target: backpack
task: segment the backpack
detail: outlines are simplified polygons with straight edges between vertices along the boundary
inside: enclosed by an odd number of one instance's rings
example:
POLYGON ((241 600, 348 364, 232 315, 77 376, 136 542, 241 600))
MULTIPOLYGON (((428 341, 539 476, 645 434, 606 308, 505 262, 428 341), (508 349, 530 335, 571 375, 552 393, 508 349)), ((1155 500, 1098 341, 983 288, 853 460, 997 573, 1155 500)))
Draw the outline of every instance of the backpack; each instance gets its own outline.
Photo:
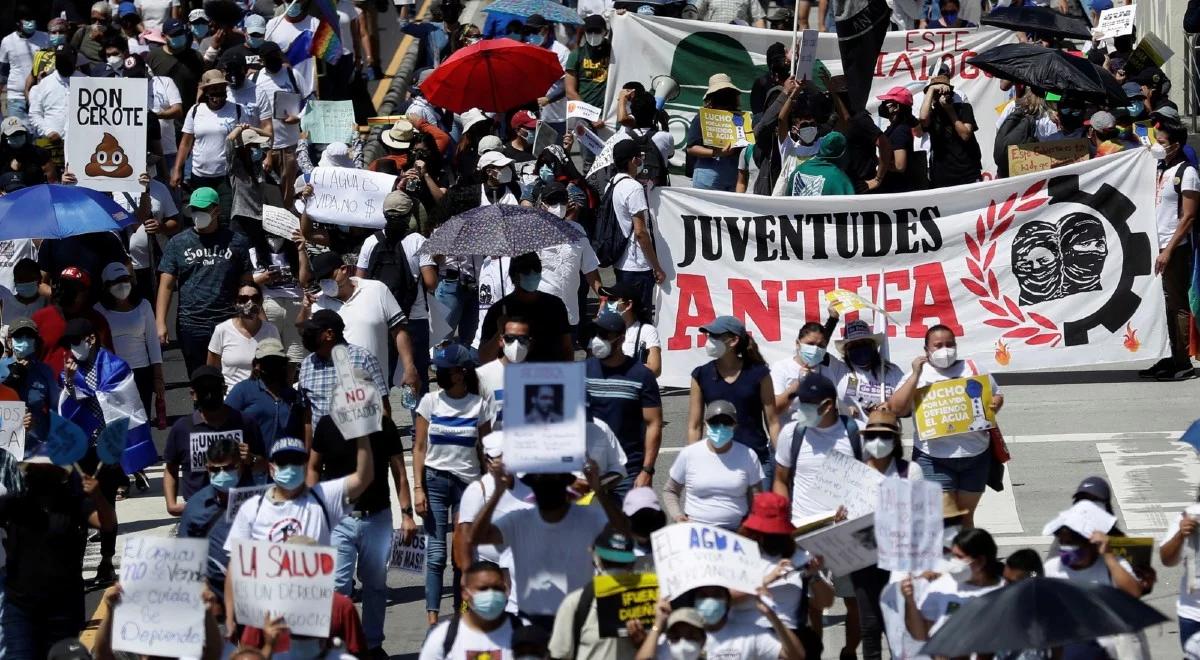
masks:
POLYGON ((366 270, 366 276, 370 279, 376 280, 384 284, 396 299, 405 315, 409 314, 417 296, 417 286, 401 240, 395 240, 387 236, 382 229, 374 233, 377 243, 370 256, 366 270))
POLYGON ((641 174, 644 179, 654 183, 656 187, 670 186, 669 173, 669 165, 663 157, 662 153, 653 141, 652 137, 658 132, 656 128, 650 127, 641 135, 631 134, 632 139, 643 154, 643 168, 641 174))
MULTIPOLYGON (((453 646, 457 636, 461 618, 460 613, 454 613, 448 623, 446 634, 442 646, 442 658, 449 658, 453 646)), ((505 612, 514 631, 525 626, 517 615, 507 612, 505 612)))
MULTIPOLYGON (((843 415, 838 415, 847 433, 854 458, 859 461, 863 461, 863 455, 861 439, 857 425, 850 417, 843 415)), ((794 472, 802 444, 807 431, 807 427, 796 424, 793 428, 790 452, 790 462, 791 468, 794 472)), ((789 499, 793 496, 791 492, 794 487, 794 478, 788 483, 789 499)))
POLYGON ((616 186, 623 178, 630 179, 627 174, 619 174, 607 184, 601 197, 595 220, 594 231, 590 239, 591 244, 599 262, 599 267, 607 267, 612 266, 620 260, 628 247, 632 233, 626 234, 622 228, 615 209, 613 195, 616 186))
POLYGON ((1038 141, 1036 131, 1037 127, 1036 120, 1019 109, 1014 109, 1005 119, 998 128, 994 143, 993 154, 998 173, 1002 177, 1009 176, 1008 165, 1008 146, 1032 143, 1038 141))

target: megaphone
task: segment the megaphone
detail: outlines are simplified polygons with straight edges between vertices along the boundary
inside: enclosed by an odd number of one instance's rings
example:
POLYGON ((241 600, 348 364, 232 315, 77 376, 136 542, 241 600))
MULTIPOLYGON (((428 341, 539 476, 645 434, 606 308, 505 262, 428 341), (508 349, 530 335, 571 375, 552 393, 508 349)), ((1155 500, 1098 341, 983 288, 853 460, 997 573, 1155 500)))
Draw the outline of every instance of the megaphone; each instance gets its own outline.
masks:
POLYGON ((666 102, 673 100, 680 95, 680 88, 678 84, 674 79, 667 75, 660 75, 653 78, 651 84, 651 89, 654 94, 657 109, 662 110, 666 102))

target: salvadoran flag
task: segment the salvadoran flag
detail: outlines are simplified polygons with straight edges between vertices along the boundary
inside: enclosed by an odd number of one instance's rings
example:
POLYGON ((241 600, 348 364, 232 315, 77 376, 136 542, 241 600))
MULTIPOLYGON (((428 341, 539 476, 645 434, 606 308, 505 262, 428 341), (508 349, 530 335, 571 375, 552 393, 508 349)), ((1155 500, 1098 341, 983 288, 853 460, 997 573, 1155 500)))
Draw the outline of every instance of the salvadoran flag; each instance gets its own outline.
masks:
POLYGON ((107 350, 97 347, 94 359, 98 385, 95 391, 87 384, 83 374, 76 370, 73 383, 77 398, 72 398, 65 386, 60 391, 59 414, 78 425, 93 440, 104 424, 112 423, 121 418, 128 418, 129 424, 126 447, 122 455, 121 464, 126 474, 133 474, 157 462, 159 457, 152 440, 145 410, 135 383, 132 370, 124 360, 107 350), (94 396, 99 403, 104 419, 100 421, 82 401, 94 396))

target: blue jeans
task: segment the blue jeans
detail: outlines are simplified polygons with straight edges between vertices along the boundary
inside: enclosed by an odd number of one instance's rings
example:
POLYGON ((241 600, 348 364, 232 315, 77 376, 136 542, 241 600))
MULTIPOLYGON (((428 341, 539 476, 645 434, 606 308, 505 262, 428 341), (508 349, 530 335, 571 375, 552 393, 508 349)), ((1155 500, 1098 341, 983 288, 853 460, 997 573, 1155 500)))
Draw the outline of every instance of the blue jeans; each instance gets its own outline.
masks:
MULTIPOLYGON (((479 320, 478 305, 478 294, 477 289, 465 286, 457 282, 450 282, 443 280, 438 284, 433 296, 448 309, 447 315, 445 320, 452 333, 457 330, 458 342, 469 345, 474 337, 475 331, 479 320)), ((440 337, 436 339, 438 343, 451 337, 440 337)))
POLYGON ((388 508, 364 518, 345 516, 332 532, 331 543, 337 550, 337 564, 335 580, 337 591, 349 597, 353 588, 353 577, 357 563, 357 574, 362 586, 362 623, 368 649, 380 647, 384 639, 384 620, 387 602, 387 562, 389 557, 392 538, 392 511, 388 508))
POLYGON ((41 660, 47 657, 50 647, 61 639, 78 637, 84 623, 83 600, 82 595, 64 595, 64 602, 57 603, 54 609, 31 611, 16 605, 6 599, 0 619, 0 627, 3 631, 3 648, 0 656, 7 660, 41 660), (76 607, 69 606, 68 601, 77 603, 76 607))
POLYGON ((629 283, 639 294, 639 306, 645 318, 653 318, 654 307, 653 302, 653 296, 656 283, 653 271, 630 271, 614 269, 615 278, 617 283, 629 283))
POLYGON ((176 329, 177 341, 185 363, 186 372, 189 378, 195 369, 207 363, 208 345, 213 333, 213 327, 190 326, 178 323, 176 329))
POLYGON ((431 360, 430 353, 430 323, 428 319, 414 319, 409 321, 407 328, 410 340, 414 363, 422 386, 421 391, 426 393, 429 388, 429 368, 431 360))
POLYGON ((1179 617, 1178 620, 1179 630, 1179 634, 1181 646, 1186 647, 1187 642, 1192 636, 1200 632, 1200 621, 1179 617))
POLYGON ((28 111, 28 104, 26 99, 19 99, 9 96, 6 98, 7 110, 7 116, 19 117, 28 127, 29 122, 28 111))
MULTIPOLYGON (((428 512, 422 521, 427 535, 426 544, 426 574, 425 595, 427 611, 439 611, 444 573, 447 561, 446 537, 451 532, 452 508, 456 510, 467 484, 450 473, 426 467, 424 477, 424 488, 427 500, 428 512)), ((461 581, 461 567, 454 567, 453 574, 455 612, 461 599, 460 591, 457 587, 461 581)))

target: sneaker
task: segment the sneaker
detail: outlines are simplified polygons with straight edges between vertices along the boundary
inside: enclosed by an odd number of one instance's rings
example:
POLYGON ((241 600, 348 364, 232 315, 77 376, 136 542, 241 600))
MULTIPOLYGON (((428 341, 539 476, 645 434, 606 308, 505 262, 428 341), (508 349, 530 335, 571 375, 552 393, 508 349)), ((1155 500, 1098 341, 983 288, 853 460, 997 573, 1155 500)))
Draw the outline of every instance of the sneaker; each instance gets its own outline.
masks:
POLYGON ((1157 379, 1174 366, 1170 358, 1163 358, 1147 369, 1142 370, 1138 372, 1138 377, 1146 379, 1157 379))
POLYGON ((1196 376, 1195 371, 1189 360, 1186 364, 1169 365, 1155 378, 1160 381, 1180 381, 1190 379, 1196 376))

